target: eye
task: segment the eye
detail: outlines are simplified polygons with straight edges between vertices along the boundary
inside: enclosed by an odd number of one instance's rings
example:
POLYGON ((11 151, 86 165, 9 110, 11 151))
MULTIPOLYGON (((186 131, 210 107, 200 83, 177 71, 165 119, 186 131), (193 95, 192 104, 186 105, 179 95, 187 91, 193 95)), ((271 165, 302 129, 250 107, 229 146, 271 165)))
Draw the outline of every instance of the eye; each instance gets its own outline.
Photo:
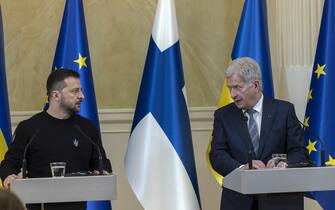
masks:
POLYGON ((80 88, 75 88, 77 89, 72 89, 70 92, 74 94, 78 94, 82 91, 81 90, 80 88))

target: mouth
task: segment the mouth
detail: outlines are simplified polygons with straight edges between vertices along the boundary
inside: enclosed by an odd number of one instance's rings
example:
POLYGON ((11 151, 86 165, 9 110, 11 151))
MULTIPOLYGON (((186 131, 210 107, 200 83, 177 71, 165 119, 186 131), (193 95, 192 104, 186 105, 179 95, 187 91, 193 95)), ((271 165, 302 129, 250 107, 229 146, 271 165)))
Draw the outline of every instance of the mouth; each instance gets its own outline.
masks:
POLYGON ((241 102, 243 100, 241 99, 234 99, 234 102, 237 104, 241 102))

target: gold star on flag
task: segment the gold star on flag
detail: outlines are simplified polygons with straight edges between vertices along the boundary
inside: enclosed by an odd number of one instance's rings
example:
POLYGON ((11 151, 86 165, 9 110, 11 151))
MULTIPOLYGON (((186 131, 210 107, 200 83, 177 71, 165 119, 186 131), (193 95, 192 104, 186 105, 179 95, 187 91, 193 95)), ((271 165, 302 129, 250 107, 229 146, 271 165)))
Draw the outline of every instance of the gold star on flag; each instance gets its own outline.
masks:
POLYGON ((316 70, 313 72, 317 74, 317 79, 319 79, 320 75, 326 75, 325 71, 324 70, 324 69, 326 65, 322 65, 321 67, 318 63, 317 67, 318 66, 316 70))
POLYGON ((313 99, 312 95, 313 89, 311 89, 310 91, 309 89, 307 100, 308 98, 308 103, 309 101, 309 100, 313 99))
POLYGON ((79 64, 79 69, 83 68, 82 67, 82 66, 87 67, 86 62, 87 57, 82 57, 82 56, 79 52, 79 58, 73 61, 79 64))
POLYGON ((309 127, 309 117, 305 118, 304 117, 304 122, 303 123, 305 127, 309 127))
POLYGON ((330 154, 329 156, 329 160, 324 164, 331 166, 335 166, 335 158, 334 160, 330 154))
POLYGON ((315 145, 317 142, 318 141, 311 142, 310 138, 308 141, 309 141, 308 145, 305 147, 309 150, 308 151, 310 155, 312 151, 317 151, 315 147, 315 145))

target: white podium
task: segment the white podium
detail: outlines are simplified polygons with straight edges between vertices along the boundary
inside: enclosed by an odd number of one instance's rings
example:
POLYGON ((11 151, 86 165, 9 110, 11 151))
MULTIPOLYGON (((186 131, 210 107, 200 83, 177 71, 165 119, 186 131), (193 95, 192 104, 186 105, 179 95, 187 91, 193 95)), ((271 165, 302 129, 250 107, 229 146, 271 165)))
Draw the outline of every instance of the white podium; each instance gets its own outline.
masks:
POLYGON ((233 171, 224 178, 223 187, 224 187, 243 194, 253 194, 259 196, 259 200, 260 210, 264 209, 269 210, 285 209, 286 210, 303 210, 303 192, 316 191, 324 191, 335 190, 335 167, 311 167, 307 168, 297 168, 275 169, 247 170, 237 169, 233 171))
POLYGON ((116 175, 104 175, 100 176, 89 176, 67 177, 34 178, 18 179, 13 182, 12 190, 25 204, 42 203, 72 202, 80 201, 97 200, 115 200, 117 192, 116 187, 116 175))

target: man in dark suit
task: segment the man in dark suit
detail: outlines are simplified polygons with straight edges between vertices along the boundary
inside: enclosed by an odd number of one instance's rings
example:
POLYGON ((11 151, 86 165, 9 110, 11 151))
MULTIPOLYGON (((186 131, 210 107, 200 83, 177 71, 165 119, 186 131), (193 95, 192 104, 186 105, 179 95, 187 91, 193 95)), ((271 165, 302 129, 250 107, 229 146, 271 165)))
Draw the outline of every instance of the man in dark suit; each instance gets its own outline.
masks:
MULTIPOLYGON (((270 168, 274 166, 271 158, 272 154, 279 153, 287 153, 288 163, 295 163, 307 161, 307 154, 304 145, 304 140, 303 131, 296 116, 293 104, 288 102, 264 97, 262 93, 262 78, 260 68, 256 61, 250 58, 244 57, 232 61, 226 72, 227 85, 234 102, 215 111, 214 127, 213 131, 210 155, 210 161, 214 169, 223 176, 228 174, 237 168, 249 169, 248 160, 252 156, 252 165, 254 169, 270 168)), ((221 210, 245 210, 258 209, 256 196, 245 195, 223 188, 221 202, 221 210)))

